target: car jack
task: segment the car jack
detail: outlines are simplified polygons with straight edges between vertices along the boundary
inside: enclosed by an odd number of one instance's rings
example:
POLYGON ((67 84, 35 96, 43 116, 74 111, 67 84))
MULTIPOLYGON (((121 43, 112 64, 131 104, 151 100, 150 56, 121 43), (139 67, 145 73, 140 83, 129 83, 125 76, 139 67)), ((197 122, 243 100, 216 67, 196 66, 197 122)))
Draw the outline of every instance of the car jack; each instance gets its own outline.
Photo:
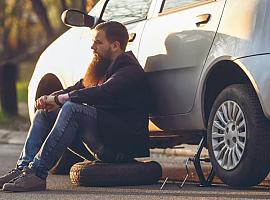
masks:
MULTIPOLYGON (((215 175, 215 173, 212 166, 210 173, 207 177, 204 176, 201 165, 201 162, 210 162, 210 158, 200 158, 201 154, 202 151, 205 146, 206 142, 206 135, 204 135, 201 140, 198 146, 197 151, 193 158, 188 158, 185 163, 186 175, 182 183, 180 184, 173 182, 180 188, 182 188, 184 185, 190 173, 189 174, 188 164, 192 161, 195 168, 196 173, 199 179, 200 185, 198 186, 203 187, 208 187, 212 186, 212 182, 215 175)), ((168 180, 168 178, 167 176, 159 190, 162 190, 168 180)))

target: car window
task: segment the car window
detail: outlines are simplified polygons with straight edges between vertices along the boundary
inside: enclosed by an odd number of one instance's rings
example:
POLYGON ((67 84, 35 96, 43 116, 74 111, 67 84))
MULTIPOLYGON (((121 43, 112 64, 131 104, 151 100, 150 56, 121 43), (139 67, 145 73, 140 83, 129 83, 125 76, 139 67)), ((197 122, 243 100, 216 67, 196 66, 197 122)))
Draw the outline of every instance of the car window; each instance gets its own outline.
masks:
POLYGON ((183 7, 188 6, 192 4, 208 1, 210 0, 165 0, 163 7, 162 12, 165 12, 171 9, 183 7))
POLYGON ((123 24, 128 23, 133 21, 137 21, 141 20, 146 19, 150 5, 152 0, 139 0, 133 1, 135 0, 110 0, 107 5, 104 12, 102 19, 106 21, 117 21, 123 23, 123 24))

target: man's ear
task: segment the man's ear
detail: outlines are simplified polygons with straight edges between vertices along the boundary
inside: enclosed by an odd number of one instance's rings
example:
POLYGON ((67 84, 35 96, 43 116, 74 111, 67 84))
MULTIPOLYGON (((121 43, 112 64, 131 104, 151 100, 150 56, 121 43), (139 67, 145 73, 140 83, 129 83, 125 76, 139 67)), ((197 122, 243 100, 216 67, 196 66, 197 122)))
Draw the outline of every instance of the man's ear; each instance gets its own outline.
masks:
POLYGON ((114 41, 111 45, 112 45, 112 49, 115 51, 120 50, 118 49, 122 49, 120 47, 120 43, 118 41, 114 41))

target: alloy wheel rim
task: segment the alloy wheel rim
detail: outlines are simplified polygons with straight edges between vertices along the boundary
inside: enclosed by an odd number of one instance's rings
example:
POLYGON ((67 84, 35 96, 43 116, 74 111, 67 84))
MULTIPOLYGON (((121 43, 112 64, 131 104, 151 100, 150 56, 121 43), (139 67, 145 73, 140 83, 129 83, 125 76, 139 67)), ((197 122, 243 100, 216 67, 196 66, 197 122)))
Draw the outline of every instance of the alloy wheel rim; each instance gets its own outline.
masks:
POLYGON ((246 130, 246 122, 243 111, 237 103, 233 101, 226 101, 221 104, 215 114, 212 126, 212 146, 215 158, 218 163, 223 169, 227 170, 231 170, 235 168, 239 163, 244 153, 246 142, 247 137, 246 130))

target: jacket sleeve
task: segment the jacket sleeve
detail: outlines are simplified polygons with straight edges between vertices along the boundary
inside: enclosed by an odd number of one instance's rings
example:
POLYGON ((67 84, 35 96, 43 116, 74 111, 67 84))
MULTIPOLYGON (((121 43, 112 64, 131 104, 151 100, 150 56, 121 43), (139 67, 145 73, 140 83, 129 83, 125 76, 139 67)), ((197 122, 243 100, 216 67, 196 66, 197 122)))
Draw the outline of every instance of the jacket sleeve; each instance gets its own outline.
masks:
POLYGON ((54 96, 68 93, 72 91, 77 90, 83 88, 82 82, 83 80, 84 79, 80 79, 79 81, 72 86, 68 87, 69 88, 59 90, 52 93, 50 95, 54 96))
POLYGON ((85 88, 73 91, 69 93, 70 99, 72 102, 81 103, 86 103, 89 105, 93 105, 98 104, 100 100, 103 100, 107 98, 111 101, 112 101, 116 100, 120 98, 124 95, 128 95, 129 92, 133 91, 136 86, 136 77, 139 77, 135 74, 139 71, 132 67, 123 67, 116 71, 107 81, 102 84, 98 86, 89 88, 85 88))

